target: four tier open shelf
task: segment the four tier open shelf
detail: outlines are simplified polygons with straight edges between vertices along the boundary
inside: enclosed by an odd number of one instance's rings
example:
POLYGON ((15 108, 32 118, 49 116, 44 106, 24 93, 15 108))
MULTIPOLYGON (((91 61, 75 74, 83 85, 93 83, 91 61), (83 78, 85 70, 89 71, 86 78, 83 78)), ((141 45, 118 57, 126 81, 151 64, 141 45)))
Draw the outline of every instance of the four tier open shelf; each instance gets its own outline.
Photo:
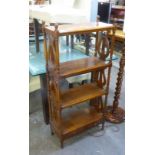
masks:
POLYGON ((112 59, 115 29, 113 25, 99 22, 93 22, 95 23, 75 24, 66 25, 44 26, 44 48, 46 60, 46 64, 47 76, 49 108, 50 120, 51 132, 56 134, 60 138, 61 146, 63 148, 63 141, 68 138, 81 132, 100 123, 104 126, 104 110, 107 97, 109 89, 110 75, 111 68, 112 64, 112 59), (64 36, 80 34, 84 34, 91 35, 94 31, 96 35, 96 47, 94 56, 89 57, 66 62, 60 63, 59 58, 59 40, 60 36, 64 36), (80 75, 80 74, 91 73, 91 82, 71 88, 65 90, 61 90, 60 85, 60 80, 70 77, 80 75), (81 108, 77 110, 72 110, 72 108, 80 104, 87 103, 88 104, 87 108, 81 108), (63 114, 63 110, 69 108, 69 112, 65 115, 63 114), (103 97, 105 97, 105 101, 103 101, 103 97))

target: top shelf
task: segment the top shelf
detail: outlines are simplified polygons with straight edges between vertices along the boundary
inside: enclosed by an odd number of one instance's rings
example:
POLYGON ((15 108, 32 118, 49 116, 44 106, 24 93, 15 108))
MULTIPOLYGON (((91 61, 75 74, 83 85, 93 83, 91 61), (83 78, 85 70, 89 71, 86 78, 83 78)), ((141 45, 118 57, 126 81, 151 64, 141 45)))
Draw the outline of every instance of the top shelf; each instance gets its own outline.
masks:
MULTIPOLYGON (((109 24, 101 22, 91 22, 89 23, 74 24, 70 24, 60 25, 58 27, 59 36, 68 35, 74 34, 83 33, 93 32, 102 31, 114 28, 113 24, 109 24)), ((48 32, 55 32, 55 27, 53 26, 49 26, 45 28, 45 31, 48 32)))

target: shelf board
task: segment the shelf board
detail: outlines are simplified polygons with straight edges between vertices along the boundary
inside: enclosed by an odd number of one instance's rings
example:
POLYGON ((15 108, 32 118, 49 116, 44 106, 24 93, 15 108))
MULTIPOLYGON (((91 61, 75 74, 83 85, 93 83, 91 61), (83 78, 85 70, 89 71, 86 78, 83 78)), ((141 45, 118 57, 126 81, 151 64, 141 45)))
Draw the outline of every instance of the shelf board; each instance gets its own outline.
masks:
POLYGON ((69 89, 62 92, 61 93, 61 105, 62 105, 61 107, 62 109, 65 108, 81 103, 94 98, 101 96, 106 94, 106 92, 102 89, 97 86, 97 84, 93 83, 89 84, 85 84, 81 86, 69 89))
POLYGON ((103 113, 99 112, 98 112, 93 108, 84 108, 86 109, 82 109, 69 113, 66 117, 62 117, 62 125, 61 123, 62 129, 62 134, 64 138, 67 137, 71 136, 88 128, 97 124, 101 123, 101 121, 102 121, 104 117, 103 118, 103 113))
POLYGON ((84 58, 72 61, 68 61, 60 64, 60 77, 65 78, 72 76, 86 73, 100 69, 110 66, 112 64, 107 63, 106 65, 105 62, 95 57, 87 57, 89 58, 84 58))

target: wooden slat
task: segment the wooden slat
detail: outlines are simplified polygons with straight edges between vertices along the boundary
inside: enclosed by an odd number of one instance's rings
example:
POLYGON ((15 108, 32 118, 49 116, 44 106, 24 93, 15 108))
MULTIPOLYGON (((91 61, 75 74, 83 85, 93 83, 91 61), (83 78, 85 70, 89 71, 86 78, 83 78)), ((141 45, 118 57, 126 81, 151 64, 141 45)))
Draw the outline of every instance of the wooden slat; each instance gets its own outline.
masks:
POLYGON ((62 108, 66 108, 77 104, 83 102, 84 102, 91 99, 101 96, 105 94, 104 90, 103 90, 96 85, 95 83, 90 83, 92 84, 85 84, 81 86, 73 88, 67 90, 62 92, 61 97, 61 102, 62 108))
POLYGON ((103 113, 100 113, 95 110, 96 109, 90 108, 86 108, 82 110, 81 109, 76 111, 77 112, 70 113, 67 117, 63 117, 62 120, 62 132, 64 139, 67 136, 71 136, 81 131, 82 130, 84 130, 91 126, 93 126, 98 123, 100 123, 103 119, 103 113))
POLYGON ((108 66, 112 64, 105 64, 104 61, 101 60, 95 57, 88 57, 90 58, 85 58, 77 60, 65 62, 60 64, 60 76, 64 78, 65 78, 76 75, 91 72, 89 71, 93 71, 98 70, 103 68, 103 69, 108 66))

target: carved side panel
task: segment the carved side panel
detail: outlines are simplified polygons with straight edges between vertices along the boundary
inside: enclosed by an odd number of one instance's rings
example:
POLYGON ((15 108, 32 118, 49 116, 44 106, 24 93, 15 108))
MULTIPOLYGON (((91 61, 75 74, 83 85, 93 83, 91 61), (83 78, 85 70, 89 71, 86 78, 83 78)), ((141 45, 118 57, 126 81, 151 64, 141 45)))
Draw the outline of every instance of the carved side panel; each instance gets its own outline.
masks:
POLYGON ((96 38, 97 38, 96 41, 96 49, 95 56, 97 56, 104 61, 111 62, 112 60, 112 58, 114 47, 115 35, 114 37, 115 32, 115 28, 111 30, 112 31, 108 30, 103 32, 99 32, 95 35, 97 35, 96 38))
POLYGON ((98 44, 97 45, 97 54, 101 60, 102 59, 104 62, 106 59, 106 57, 107 59, 110 53, 110 46, 108 38, 107 32, 103 32, 105 33, 100 33, 99 36, 98 44))
POLYGON ((57 124, 60 124, 60 97, 59 80, 60 82, 59 73, 59 56, 58 41, 58 37, 57 32, 58 34, 57 28, 54 35, 50 34, 52 33, 43 32, 45 33, 44 38, 45 36, 44 49, 46 61, 47 80, 48 86, 48 94, 50 107, 49 112, 50 110, 50 118, 52 121, 53 122, 57 122, 57 124))

